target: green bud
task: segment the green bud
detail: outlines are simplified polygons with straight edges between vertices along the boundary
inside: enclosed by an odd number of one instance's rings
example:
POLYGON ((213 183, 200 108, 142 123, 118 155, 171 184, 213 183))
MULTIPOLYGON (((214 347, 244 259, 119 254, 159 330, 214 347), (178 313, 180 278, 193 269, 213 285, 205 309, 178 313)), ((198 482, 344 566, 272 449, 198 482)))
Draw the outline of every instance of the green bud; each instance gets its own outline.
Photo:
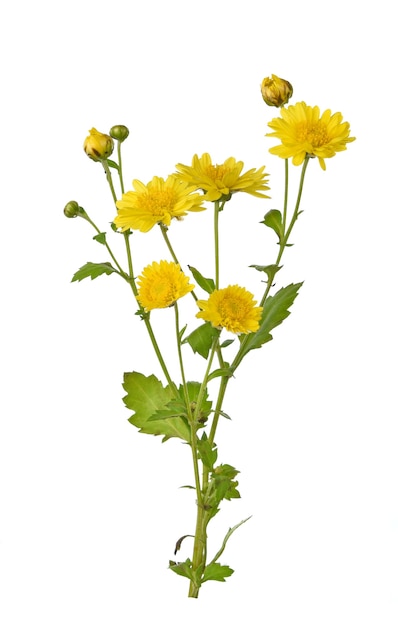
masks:
POLYGON ((129 133, 129 131, 127 127, 123 125, 115 125, 110 129, 109 133, 112 138, 117 141, 122 142, 128 137, 129 133))
POLYGON ((78 216, 80 212, 80 208, 77 202, 75 201, 70 201, 65 205, 64 209, 64 213, 66 217, 70 218, 74 218, 78 216))

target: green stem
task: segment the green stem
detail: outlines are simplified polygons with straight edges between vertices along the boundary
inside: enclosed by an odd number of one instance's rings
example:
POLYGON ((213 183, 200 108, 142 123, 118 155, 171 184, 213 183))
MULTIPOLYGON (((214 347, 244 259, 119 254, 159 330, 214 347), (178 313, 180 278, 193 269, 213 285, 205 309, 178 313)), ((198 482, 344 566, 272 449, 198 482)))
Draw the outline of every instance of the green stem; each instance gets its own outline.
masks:
POLYGON ((119 170, 118 170, 120 185, 121 189, 121 193, 124 194, 124 186, 122 170, 122 166, 121 147, 121 143, 123 142, 118 141, 117 144, 117 150, 118 160, 119 170))
MULTIPOLYGON (((201 488, 199 474, 195 474, 198 470, 197 461, 198 460, 196 426, 204 397, 213 360, 218 344, 218 335, 213 341, 205 374, 198 394, 196 406, 191 427, 194 436, 191 443, 192 452, 194 463, 196 486, 200 485, 197 489, 197 514, 192 562, 192 570, 196 578, 196 582, 190 581, 188 597, 192 597, 197 598, 201 584, 201 579, 206 564, 207 548, 207 513, 204 506, 203 496, 205 489, 201 488)), ((203 464, 203 476, 206 476, 208 481, 208 471, 203 464)))
POLYGON ((215 264, 215 285, 216 289, 219 289, 219 220, 220 204, 219 200, 214 202, 214 242, 215 264))
POLYGON ((179 323, 179 313, 178 306, 177 302, 174 303, 175 317, 176 334, 177 344, 178 356, 183 387, 184 392, 184 396, 187 412, 188 418, 191 424, 192 424, 193 419, 190 400, 187 386, 186 381, 183 360, 182 358, 181 341, 179 323))
POLYGON ((190 444, 192 453, 195 481, 195 486, 197 498, 197 504, 198 508, 203 508, 203 503, 200 480, 199 469, 199 463, 196 440, 196 427, 192 412, 191 404, 184 370, 184 366, 182 357, 181 342, 179 323, 179 315, 177 301, 174 305, 175 312, 176 334, 178 354, 185 401, 189 424, 190 424, 191 438, 190 444))
POLYGON ((179 263, 176 255, 169 239, 167 232, 168 229, 166 225, 162 223, 159 223, 160 229, 167 246, 170 253, 175 263, 179 265, 179 263))
MULTIPOLYGON (((118 269, 120 274, 123 278, 127 279, 127 275, 126 274, 118 262, 111 249, 109 245, 105 240, 104 244, 111 258, 115 264, 118 269)), ((85 212, 84 215, 80 215, 96 230, 97 234, 102 234, 98 227, 97 226, 85 212)))
MULTIPOLYGON (((304 161, 302 167, 296 203, 292 217, 289 226, 280 242, 280 249, 275 263, 278 267, 284 251, 288 242, 291 232, 298 217, 304 182, 305 175, 309 161, 310 156, 307 156, 304 161)), ((262 307, 270 289, 271 285, 272 284, 268 284, 266 291, 261 302, 262 307)), ((285 190, 285 194, 287 197, 287 187, 288 185, 287 170, 286 168, 285 190)), ((286 223, 284 223, 284 227, 286 228, 286 223)))
POLYGON ((114 201, 116 204, 117 198, 114 187, 112 177, 109 166, 106 160, 102 160, 101 162, 105 171, 107 181, 109 185, 112 195, 114 201))
MULTIPOLYGON (((279 251, 276 259, 275 264, 278 267, 295 223, 298 217, 304 182, 305 175, 310 157, 306 156, 302 167, 297 197, 293 215, 287 230, 284 230, 284 234, 279 243, 279 251)), ((240 363, 243 357, 241 356, 244 348, 248 340, 248 334, 243 340, 231 366, 232 372, 236 369, 240 363)), ((272 285, 272 281, 268 280, 267 285, 260 304, 263 307, 271 289, 272 285)), ((285 203, 287 200, 288 174, 287 167, 285 165, 285 203)), ((284 229, 286 228, 286 224, 284 221, 284 229)))
POLYGON ((168 383, 174 393, 175 397, 179 396, 177 388, 175 384, 172 380, 169 373, 165 362, 162 355, 149 319, 149 313, 145 312, 142 308, 137 299, 137 293, 138 293, 134 278, 132 278, 129 283, 140 308, 140 313, 145 324, 154 349, 160 365, 168 383))
MULTIPOLYGON (((180 266, 181 269, 181 265, 179 262, 171 243, 167 233, 168 229, 167 226, 162 223, 159 223, 159 224, 161 231, 163 237, 174 262, 180 266)), ((193 289, 190 293, 196 302, 198 299, 193 289)))
POLYGON ((230 377, 225 376, 221 378, 221 380, 218 395, 213 418, 211 428, 208 439, 211 446, 214 443, 216 431, 218 424, 221 409, 230 377))
POLYGON ((287 218, 288 195, 288 186, 289 174, 288 170, 289 164, 288 159, 285 159, 285 184, 284 197, 283 216, 283 220, 282 222, 284 231, 285 231, 287 218))
MULTIPOLYGON (((137 298, 138 292, 134 276, 131 250, 128 232, 123 232, 124 236, 128 261, 129 271, 128 281, 138 304, 140 308, 140 313, 145 324, 152 344, 163 372, 169 385, 177 396, 178 392, 175 384, 171 378, 157 342, 149 318, 149 313, 146 313, 142 308, 137 298)), ((108 164, 105 160, 101 162, 105 171, 108 184, 109 184, 114 202, 116 203, 117 199, 113 184, 112 177, 108 164)), ((118 151, 118 155, 121 173, 121 154, 119 149, 118 151)), ((120 176, 121 185, 123 191, 123 182, 120 176)), ((126 277, 125 273, 123 272, 124 277, 126 277)))

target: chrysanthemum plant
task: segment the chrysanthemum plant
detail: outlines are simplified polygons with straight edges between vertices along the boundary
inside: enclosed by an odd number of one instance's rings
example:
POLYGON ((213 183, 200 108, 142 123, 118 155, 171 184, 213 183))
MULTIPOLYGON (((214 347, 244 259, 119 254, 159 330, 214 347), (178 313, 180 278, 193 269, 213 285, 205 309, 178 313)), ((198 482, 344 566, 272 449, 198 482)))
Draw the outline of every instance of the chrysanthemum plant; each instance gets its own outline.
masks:
POLYGON ((190 454, 193 473, 192 488, 195 492, 196 526, 176 540, 175 555, 179 553, 183 542, 193 541, 192 557, 179 562, 176 555, 169 563, 170 571, 189 579, 189 597, 198 597, 201 586, 209 580, 223 581, 234 572, 224 561, 223 555, 229 538, 249 517, 228 529, 216 554, 207 554, 209 523, 219 511, 222 501, 239 498, 237 469, 224 461, 217 437, 217 427, 220 419, 228 418, 223 403, 227 388, 236 378, 237 369, 251 351, 260 348, 272 339, 272 331, 286 319, 302 283, 292 284, 275 290, 275 278, 299 214, 304 180, 310 160, 317 158, 323 170, 326 159, 345 149, 351 140, 349 124, 342 121, 342 115, 328 110, 321 115, 318 106, 311 107, 303 102, 285 107, 293 92, 289 82, 272 75, 264 79, 261 88, 263 99, 268 105, 280 107, 280 115, 268 124, 273 132, 267 134, 281 141, 269 151, 285 160, 285 192, 281 209, 266 210, 261 225, 274 231, 278 245, 277 257, 271 260, 264 251, 264 265, 251 265, 259 274, 259 291, 255 296, 231 277, 228 285, 220 282, 219 215, 237 193, 247 193, 267 202, 268 178, 264 166, 243 172, 243 162, 228 157, 222 164, 213 164, 210 154, 194 155, 191 165, 177 164, 175 172, 165 179, 156 176, 146 184, 134 179, 132 190, 125 191, 120 147, 130 132, 125 126, 114 126, 107 135, 92 129, 84 144, 86 155, 103 166, 116 209, 110 233, 100 229, 76 201, 69 202, 64 209, 66 217, 81 217, 89 223, 96 233, 94 239, 104 247, 110 258, 103 262, 88 262, 76 272, 71 281, 113 274, 124 281, 132 293, 137 325, 144 324, 163 376, 161 381, 156 375, 135 371, 124 373, 125 406, 133 412, 129 420, 141 433, 159 435, 166 441, 174 436, 186 444, 190 454), (169 236, 173 220, 180 220, 190 212, 200 212, 212 206, 214 214, 213 243, 214 272, 206 277, 199 268, 179 259, 169 236), (168 355, 161 352, 151 319, 160 315, 165 307, 173 307, 175 316, 175 348, 180 370, 179 380, 172 380, 169 372, 168 355), (165 243, 165 252, 141 270, 140 259, 134 258, 134 230, 146 233, 159 227, 165 243), (297 193, 292 208, 288 207, 288 174, 290 157, 301 170, 297 193), (178 300, 189 295, 192 299, 192 320, 180 320, 178 300), (126 258, 118 261, 111 247, 111 237, 124 237, 126 258), (198 358, 197 373, 188 372, 183 357, 186 350, 193 351, 198 358), (209 396, 208 385, 211 380, 217 391, 212 400, 209 396), (110 159, 116 143, 117 161, 110 159), (118 180, 118 192, 113 180, 118 180))

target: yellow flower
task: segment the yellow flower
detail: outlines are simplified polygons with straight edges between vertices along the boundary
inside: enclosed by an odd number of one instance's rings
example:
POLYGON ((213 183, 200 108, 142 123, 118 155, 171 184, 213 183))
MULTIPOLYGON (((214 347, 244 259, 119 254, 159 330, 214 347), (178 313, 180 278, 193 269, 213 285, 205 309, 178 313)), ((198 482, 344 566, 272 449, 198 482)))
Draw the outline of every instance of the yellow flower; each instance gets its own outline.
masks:
POLYGON ((313 157, 318 157, 321 168, 326 169, 324 159, 332 157, 338 152, 346 149, 346 144, 355 140, 354 136, 349 138, 350 128, 349 123, 342 121, 342 113, 336 113, 332 115, 330 109, 326 110, 320 117, 320 111, 318 106, 312 107, 303 102, 300 102, 287 108, 281 108, 281 118, 275 118, 267 125, 276 132, 265 135, 281 139, 281 145, 270 148, 270 152, 285 159, 293 157, 292 161, 294 165, 300 165, 307 155, 313 157))
POLYGON ((150 265, 146 266, 137 280, 139 288, 137 299, 146 311, 159 308, 165 308, 171 306, 179 299, 194 289, 194 285, 189 284, 189 279, 181 270, 180 266, 173 262, 163 260, 158 263, 154 262, 150 265))
POLYGON ((216 290, 210 295, 208 300, 198 300, 197 303, 202 310, 195 316, 210 322, 215 328, 224 328, 229 331, 236 334, 254 332, 258 330, 262 311, 262 307, 257 307, 252 294, 244 288, 237 285, 231 285, 223 289, 216 290))
POLYGON ((114 220, 115 225, 123 231, 130 229, 147 232, 159 222, 169 227, 172 218, 180 219, 187 214, 187 211, 201 211, 206 209, 201 204, 203 199, 198 193, 191 193, 196 189, 177 179, 174 174, 165 179, 156 176, 146 185, 137 179, 132 182, 135 190, 123 194, 122 199, 116 202, 118 214, 114 220))
POLYGON ((222 165, 213 165, 209 153, 204 153, 200 158, 195 154, 192 160, 192 166, 188 166, 181 164, 176 165, 178 172, 177 176, 182 180, 205 192, 204 199, 213 202, 220 199, 229 200, 231 194, 238 191, 242 191, 258 197, 269 198, 265 194, 260 193, 269 189, 266 183, 266 179, 267 175, 264 171, 264 166, 257 170, 254 168, 241 175, 242 170, 244 165, 242 161, 237 161, 232 157, 228 158, 222 165))
POLYGON ((83 147, 87 155, 94 161, 101 161, 107 159, 112 154, 114 146, 113 139, 108 135, 101 133, 94 128, 89 131, 89 136, 85 139, 83 147))
POLYGON ((262 82, 261 89, 262 96, 266 104, 270 106, 281 107, 287 103, 293 94, 293 87, 288 81, 280 78, 272 73, 272 76, 264 78, 262 82))

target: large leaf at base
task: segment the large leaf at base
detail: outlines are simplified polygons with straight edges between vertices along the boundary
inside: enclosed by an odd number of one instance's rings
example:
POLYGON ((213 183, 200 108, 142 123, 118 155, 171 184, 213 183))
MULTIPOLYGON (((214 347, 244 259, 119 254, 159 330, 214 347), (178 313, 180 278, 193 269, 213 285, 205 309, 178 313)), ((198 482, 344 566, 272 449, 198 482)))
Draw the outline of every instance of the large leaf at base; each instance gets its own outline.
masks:
POLYGON ((126 406, 134 411, 134 414, 129 418, 129 422, 136 426, 143 433, 157 435, 163 435, 163 442, 172 437, 177 437, 189 442, 190 440, 190 428, 186 420, 182 417, 170 417, 166 419, 154 419, 155 414, 159 411, 165 409, 173 397, 173 393, 170 387, 164 387, 161 383, 154 375, 146 376, 137 372, 125 373, 123 386, 127 394, 123 399, 126 406))
POLYGON ((259 330, 245 337, 242 342, 240 361, 249 351, 260 347, 265 343, 273 339, 270 331, 282 323, 290 314, 289 309, 293 303, 297 295, 299 290, 303 283, 297 284, 292 284, 279 290, 274 296, 269 296, 264 305, 259 330))

